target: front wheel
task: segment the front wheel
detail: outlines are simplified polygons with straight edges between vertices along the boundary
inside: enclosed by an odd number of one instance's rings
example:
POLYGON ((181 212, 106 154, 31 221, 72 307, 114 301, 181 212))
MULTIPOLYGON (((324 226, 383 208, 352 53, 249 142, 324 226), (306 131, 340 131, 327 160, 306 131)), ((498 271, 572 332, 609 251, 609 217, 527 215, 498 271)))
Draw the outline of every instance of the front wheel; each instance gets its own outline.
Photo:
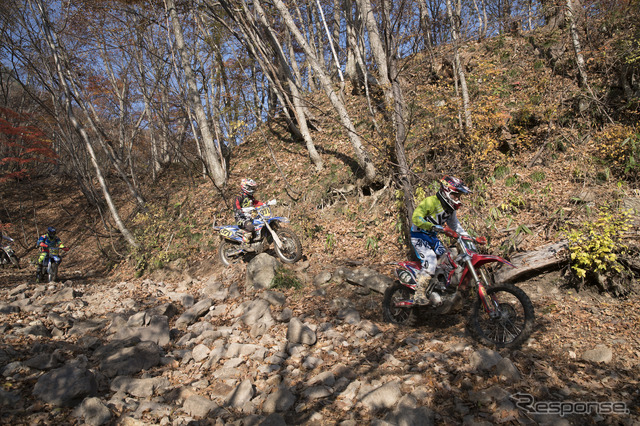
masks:
POLYGON ((239 248, 239 244, 232 243, 227 240, 223 239, 220 244, 218 250, 218 255, 219 259, 223 265, 228 266, 240 260, 243 251, 239 248))
POLYGON ((281 228, 276 231, 277 235, 282 243, 282 247, 280 247, 274 242, 276 253, 282 262, 289 264, 293 264, 302 258, 302 246, 299 237, 289 229, 281 228))
POLYGON ((530 336, 534 327, 535 317, 533 304, 527 294, 521 289, 512 285, 501 284, 486 288, 486 300, 494 312, 487 312, 479 297, 475 302, 472 309, 469 324, 470 333, 481 343, 498 348, 517 348, 530 336))
POLYGON ((58 274, 58 264, 54 262, 50 262, 49 266, 48 267, 48 281, 50 282, 54 282, 57 280, 58 274))
POLYGON ((385 289, 383 301, 383 316, 384 320, 395 324, 410 326, 415 325, 417 318, 415 310, 411 303, 407 303, 413 298, 413 291, 404 285, 403 285, 398 282, 396 282, 385 289))
POLYGON ((10 256, 9 257, 10 261, 15 268, 20 269, 19 260, 16 255, 12 255, 10 256))

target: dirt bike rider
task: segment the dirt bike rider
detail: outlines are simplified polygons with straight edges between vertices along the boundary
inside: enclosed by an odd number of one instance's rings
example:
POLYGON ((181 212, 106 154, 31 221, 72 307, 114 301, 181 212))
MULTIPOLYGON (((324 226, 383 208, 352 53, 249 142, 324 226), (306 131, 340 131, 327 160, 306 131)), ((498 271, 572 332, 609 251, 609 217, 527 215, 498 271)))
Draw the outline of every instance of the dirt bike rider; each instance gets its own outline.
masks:
POLYGON ((46 233, 40 236, 35 246, 40 249, 41 252, 38 258, 36 266, 38 275, 41 271, 41 268, 44 260, 49 252, 49 247, 57 247, 64 248, 64 245, 56 234, 56 230, 53 226, 49 226, 46 233), (45 247, 40 244, 44 243, 45 247))
POLYGON ((255 231, 253 220, 249 214, 244 212, 242 209, 248 207, 258 207, 265 204, 255 199, 254 194, 257 188, 256 182, 252 179, 242 179, 240 184, 241 192, 236 198, 234 204, 234 214, 238 227, 245 232, 243 232, 243 243, 245 244, 250 242, 255 231))
POLYGON ((422 264, 422 268, 417 277, 417 284, 414 296, 414 303, 420 305, 428 304, 429 302, 425 293, 429 282, 436 270, 437 260, 445 251, 445 247, 439 239, 437 233, 442 232, 445 224, 461 235, 467 235, 457 218, 456 211, 461 205, 460 196, 471 192, 467 186, 458 177, 446 176, 440 182, 440 188, 435 195, 425 198, 414 211, 412 216, 411 241, 415 251, 422 264))

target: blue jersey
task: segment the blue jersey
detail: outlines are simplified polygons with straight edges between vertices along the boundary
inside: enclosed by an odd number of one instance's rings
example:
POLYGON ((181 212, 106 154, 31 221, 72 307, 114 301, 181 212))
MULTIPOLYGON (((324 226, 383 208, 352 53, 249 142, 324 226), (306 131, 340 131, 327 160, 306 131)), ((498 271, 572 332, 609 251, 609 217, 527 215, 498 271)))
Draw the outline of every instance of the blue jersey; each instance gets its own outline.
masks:
POLYGON ((48 234, 43 234, 45 235, 40 236, 37 242, 37 247, 41 249, 43 251, 47 251, 45 247, 40 247, 40 244, 43 243, 45 244, 49 247, 62 247, 64 246, 61 241, 59 237, 55 236, 53 239, 49 238, 48 234))

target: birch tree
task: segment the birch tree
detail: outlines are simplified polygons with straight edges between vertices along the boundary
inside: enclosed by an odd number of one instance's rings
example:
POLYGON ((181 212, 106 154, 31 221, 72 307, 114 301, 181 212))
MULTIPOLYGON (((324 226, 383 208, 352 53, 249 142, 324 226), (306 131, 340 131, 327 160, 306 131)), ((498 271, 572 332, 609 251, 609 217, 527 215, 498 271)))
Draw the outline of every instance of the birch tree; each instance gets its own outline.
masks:
POLYGON ((71 101, 73 95, 67 80, 68 76, 64 71, 62 63, 64 59, 63 51, 58 44, 51 28, 46 7, 41 0, 35 0, 35 4, 32 10, 39 15, 41 28, 44 37, 52 56, 61 90, 64 96, 64 101, 67 116, 74 127, 82 139, 93 164, 96 175, 112 217, 117 227, 127 242, 133 247, 137 248, 139 245, 122 220, 114 203, 109 189, 99 164, 97 156, 90 142, 88 133, 76 116, 73 109, 71 101))
POLYGON ((454 51, 454 74, 456 74, 459 81, 463 104, 464 124, 465 124, 464 131, 466 133, 470 132, 473 128, 468 90, 466 83, 466 76, 460 60, 460 56, 458 48, 460 37, 460 0, 456 0, 456 10, 452 8, 451 0, 446 0, 447 13, 451 27, 451 32, 454 51))
POLYGON ((303 49, 307 57, 308 62, 312 67, 332 105, 338 114, 341 122, 347 132, 356 156, 358 163, 364 170, 366 181, 371 182, 375 180, 376 176, 376 170, 353 124, 346 108, 344 104, 334 90, 332 83, 325 71, 316 58, 314 50, 309 45, 301 32, 295 24, 291 15, 282 0, 274 0, 274 4, 278 10, 285 24, 291 32, 298 43, 303 49))
POLYGON ((566 15, 569 25, 570 34, 574 51, 576 58, 576 62, 578 70, 580 86, 584 87, 588 87, 588 81, 586 71, 585 61, 583 56, 578 32, 574 15, 574 10, 572 0, 566 0, 566 5, 567 11, 566 15))
POLYGON ((175 42, 175 47, 181 59, 181 66, 187 86, 189 107, 194 111, 195 117, 202 140, 204 160, 208 170, 212 177, 213 181, 218 187, 222 187, 226 182, 226 175, 221 163, 222 159, 218 157, 216 143, 212 135, 206 114, 203 106, 196 79, 191 64, 192 59, 189 55, 186 47, 181 23, 179 19, 174 0, 164 0, 165 8, 170 18, 175 42))

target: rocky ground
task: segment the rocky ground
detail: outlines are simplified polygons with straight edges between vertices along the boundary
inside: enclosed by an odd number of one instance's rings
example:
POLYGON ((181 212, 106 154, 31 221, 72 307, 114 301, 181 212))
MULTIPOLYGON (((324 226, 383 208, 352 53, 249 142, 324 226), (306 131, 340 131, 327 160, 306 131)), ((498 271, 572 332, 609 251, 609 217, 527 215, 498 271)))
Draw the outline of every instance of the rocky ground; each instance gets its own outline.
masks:
POLYGON ((605 295, 561 289, 559 272, 546 274, 519 284, 533 299, 538 320, 533 336, 520 349, 495 351, 477 344, 465 332, 463 313, 426 319, 414 328, 401 328, 382 321, 380 287, 367 288, 359 277, 368 270, 350 265, 311 265, 305 260, 294 267, 305 284, 303 289, 263 289, 270 278, 256 262, 274 263, 266 253, 245 264, 214 270, 195 264, 170 277, 116 282, 62 268, 60 283, 34 284, 31 267, 18 270, 7 268, 0 270, 0 321, 1 423, 6 424, 152 424, 175 425, 220 424, 264 425, 291 424, 413 424, 638 424, 640 420, 640 338, 637 334, 640 312, 634 299, 619 301, 605 295), (591 413, 558 415, 573 410, 591 413))

